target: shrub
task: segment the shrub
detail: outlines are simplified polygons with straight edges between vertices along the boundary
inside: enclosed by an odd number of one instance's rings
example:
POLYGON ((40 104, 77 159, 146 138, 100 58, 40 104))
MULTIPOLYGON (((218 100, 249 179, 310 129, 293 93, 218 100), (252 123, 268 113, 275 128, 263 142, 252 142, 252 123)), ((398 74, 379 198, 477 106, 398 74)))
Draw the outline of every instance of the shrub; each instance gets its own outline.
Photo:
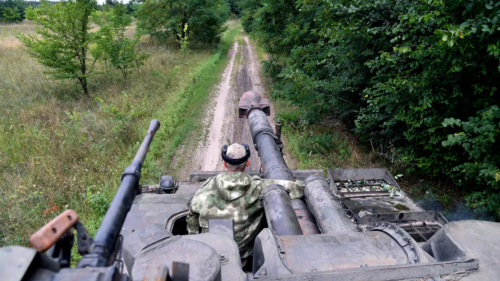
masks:
POLYGON ((138 12, 138 26, 143 32, 151 35, 161 40, 165 40, 173 37, 181 49, 181 41, 187 36, 195 43, 205 43, 210 44, 219 42, 223 32, 226 30, 225 23, 229 16, 229 5, 223 0, 177 0, 171 1, 161 0, 157 1, 151 0, 145 0, 138 12), (185 29, 186 24, 189 26, 189 30, 185 29))
POLYGON ((128 75, 134 67, 138 68, 143 65, 148 56, 135 50, 139 39, 138 35, 133 39, 125 37, 126 28, 132 23, 132 16, 127 13, 127 7, 123 4, 118 3, 113 6, 110 12, 98 12, 94 14, 94 20, 100 27, 96 34, 96 45, 93 51, 94 57, 105 60, 106 64, 109 61, 114 68, 118 69, 122 73, 124 84, 126 84, 128 75))

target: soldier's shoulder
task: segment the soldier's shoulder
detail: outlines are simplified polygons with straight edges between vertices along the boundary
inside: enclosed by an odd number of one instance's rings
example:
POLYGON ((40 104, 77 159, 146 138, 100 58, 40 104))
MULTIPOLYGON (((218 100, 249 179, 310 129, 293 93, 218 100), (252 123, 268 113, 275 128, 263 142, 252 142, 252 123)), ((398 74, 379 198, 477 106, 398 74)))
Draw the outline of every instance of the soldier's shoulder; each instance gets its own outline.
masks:
POLYGON ((202 183, 201 187, 198 189, 191 199, 191 204, 198 202, 203 202, 207 196, 208 197, 211 194, 216 192, 214 188, 214 184, 215 182, 214 177, 210 177, 202 183))
POLYGON ((200 196, 202 194, 210 193, 214 188, 214 184, 215 182, 214 177, 210 177, 203 182, 200 187, 196 192, 193 197, 195 198, 200 196))

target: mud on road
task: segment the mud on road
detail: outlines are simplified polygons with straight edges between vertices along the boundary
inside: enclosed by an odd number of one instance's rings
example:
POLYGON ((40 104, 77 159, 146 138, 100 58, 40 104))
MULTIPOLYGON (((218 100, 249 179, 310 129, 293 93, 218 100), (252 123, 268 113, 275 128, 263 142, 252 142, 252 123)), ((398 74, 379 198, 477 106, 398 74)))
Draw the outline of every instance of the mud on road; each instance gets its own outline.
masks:
MULTIPOLYGON (((251 149, 250 165, 246 171, 260 171, 260 162, 257 152, 254 147, 247 120, 238 118, 238 100, 245 91, 253 91, 267 97, 262 82, 261 65, 254 47, 248 37, 244 36, 242 40, 235 43, 228 53, 230 59, 222 76, 221 81, 211 96, 211 102, 205 107, 204 128, 201 132, 194 132, 189 140, 185 140, 182 147, 172 163, 172 169, 176 171, 181 180, 188 180, 190 171, 221 171, 225 170, 220 156, 221 148, 224 144, 239 143, 247 143, 251 149)), ((296 161, 291 161, 285 150, 285 157, 291 169, 296 169, 296 161)), ((269 116, 270 122, 274 128, 274 108, 271 103, 271 116, 269 116)))

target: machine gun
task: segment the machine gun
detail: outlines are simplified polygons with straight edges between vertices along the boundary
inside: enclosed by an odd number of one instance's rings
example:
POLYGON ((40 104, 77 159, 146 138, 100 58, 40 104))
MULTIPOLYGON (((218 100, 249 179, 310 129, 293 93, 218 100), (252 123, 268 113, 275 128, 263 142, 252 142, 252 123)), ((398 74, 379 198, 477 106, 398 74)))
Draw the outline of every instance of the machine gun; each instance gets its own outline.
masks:
POLYGON ((174 177, 162 174, 154 192, 139 194, 140 170, 150 143, 159 124, 155 119, 131 166, 125 170, 120 187, 94 239, 90 238, 73 211, 67 211, 36 233, 31 243, 41 252, 52 246, 47 255, 28 248, 13 246, 0 249, 0 271, 2 280, 80 280, 84 281, 135 280, 209 281, 290 280, 364 280, 377 281, 400 280, 499 280, 500 223, 473 220, 449 222, 438 212, 423 209, 404 192, 386 169, 339 169, 326 171, 326 178, 323 170, 290 170, 283 157, 279 129, 275 133, 267 118, 270 112, 267 101, 254 92, 245 92, 239 102, 239 116, 247 119, 254 144, 262 164, 261 172, 249 170, 249 174, 260 175, 263 189, 260 197, 265 216, 258 234, 254 240, 252 268, 243 270, 238 247, 235 241, 233 221, 225 219, 209 220, 207 233, 187 236, 186 221, 189 201, 202 184, 198 182, 221 173, 216 171, 194 171, 189 175, 193 180, 179 185, 174 177), (73 243, 70 227, 77 229, 78 250, 84 255, 76 268, 70 270, 70 250, 73 243), (128 273, 121 271, 124 263, 128 273))

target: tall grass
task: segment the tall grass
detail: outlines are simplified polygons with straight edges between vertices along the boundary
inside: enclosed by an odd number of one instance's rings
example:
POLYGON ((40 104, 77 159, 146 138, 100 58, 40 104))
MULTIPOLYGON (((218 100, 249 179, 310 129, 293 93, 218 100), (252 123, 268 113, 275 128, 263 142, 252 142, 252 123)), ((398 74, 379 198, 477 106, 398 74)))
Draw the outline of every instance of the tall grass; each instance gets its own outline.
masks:
POLYGON ((286 144, 287 151, 299 161, 298 168, 303 169, 369 168, 376 167, 385 166, 376 155, 358 144, 356 138, 352 136, 344 126, 342 122, 332 117, 326 118, 321 123, 315 124, 306 124, 300 120, 301 110, 286 101, 278 99, 274 101, 276 116, 280 117, 283 123, 283 137, 286 144))
POLYGON ((93 96, 103 99, 104 105, 82 97, 78 85, 72 81, 53 81, 43 73, 44 68, 28 55, 21 45, 9 43, 12 48, 5 48, 6 40, 17 40, 12 33, 16 27, 24 32, 33 32, 33 24, 0 26, 0 241, 0 245, 18 244, 25 245, 30 234, 66 208, 75 209, 91 233, 95 232, 118 185, 121 173, 132 159, 152 117, 159 119, 162 126, 155 139, 144 171, 145 179, 156 178, 156 172, 165 168, 186 132, 196 127, 197 113, 213 84, 216 83, 225 61, 225 53, 236 31, 233 27, 226 35, 218 50, 199 49, 181 57, 174 47, 159 45, 150 40, 144 40, 139 46, 141 51, 151 55, 147 63, 131 76, 127 87, 124 87, 120 72, 111 70, 102 73, 90 80, 90 88, 93 96), (115 111, 108 109, 116 105, 115 111))

